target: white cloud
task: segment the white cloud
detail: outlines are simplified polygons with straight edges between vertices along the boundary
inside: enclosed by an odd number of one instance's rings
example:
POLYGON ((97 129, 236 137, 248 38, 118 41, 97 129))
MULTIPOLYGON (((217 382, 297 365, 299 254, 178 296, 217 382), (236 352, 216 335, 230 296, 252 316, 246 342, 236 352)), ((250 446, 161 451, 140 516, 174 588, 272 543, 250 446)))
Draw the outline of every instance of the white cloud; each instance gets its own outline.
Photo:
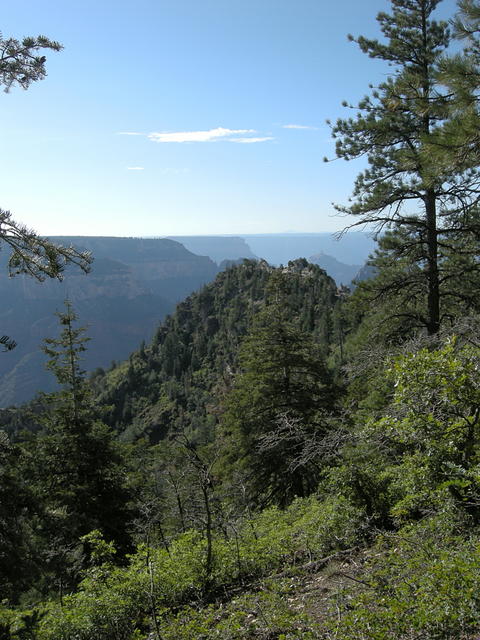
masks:
POLYGON ((143 171, 144 169, 144 167, 138 166, 135 166, 131 167, 127 167, 127 170, 132 171, 143 171))
POLYGON ((270 137, 261 137, 239 138, 232 138, 227 141, 245 144, 250 143, 256 143, 274 140, 274 137, 268 136, 270 137))
POLYGON ((317 130, 318 128, 313 126, 294 124, 286 124, 288 125, 283 125, 281 126, 285 129, 291 129, 310 130, 317 130))
POLYGON ((153 132, 147 135, 149 139, 155 142, 162 143, 177 142, 175 143, 192 142, 209 142, 216 141, 223 138, 227 138, 231 136, 250 134, 256 133, 256 131, 251 129, 233 130, 220 127, 205 131, 187 131, 166 133, 153 132))
POLYGON ((117 132, 117 135, 137 136, 142 136, 145 134, 138 132, 117 132))

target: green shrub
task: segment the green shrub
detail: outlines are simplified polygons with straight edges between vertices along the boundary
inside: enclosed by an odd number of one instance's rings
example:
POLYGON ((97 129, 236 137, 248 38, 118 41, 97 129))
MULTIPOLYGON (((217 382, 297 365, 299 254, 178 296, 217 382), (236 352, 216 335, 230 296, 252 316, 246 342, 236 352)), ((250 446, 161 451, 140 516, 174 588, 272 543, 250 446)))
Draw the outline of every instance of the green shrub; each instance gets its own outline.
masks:
POLYGON ((284 585, 265 585, 263 590, 257 593, 243 595, 224 605, 210 606, 203 608, 186 607, 177 614, 166 619, 161 628, 161 635, 163 640, 232 640, 246 640, 252 638, 260 640, 274 638, 282 640, 292 640, 296 639, 311 640, 318 637, 315 631, 316 625, 286 597, 284 585))
POLYGON ((213 547, 213 571, 208 577, 205 570, 206 542, 198 532, 190 531, 178 537, 169 550, 140 547, 126 568, 116 568, 108 564, 90 569, 77 593, 64 598, 62 605, 50 603, 45 617, 39 625, 38 640, 126 640, 147 635, 155 617, 191 602, 204 602, 209 591, 227 588, 240 579, 254 579, 289 565, 307 561, 320 557, 333 550, 346 548, 356 541, 363 514, 342 498, 330 498, 324 501, 312 497, 297 500, 286 511, 270 508, 244 524, 237 537, 229 539, 216 538, 213 547))
POLYGON ((397 533, 381 537, 373 551, 371 563, 360 577, 364 585, 346 590, 339 595, 330 623, 330 632, 326 637, 347 640, 411 640, 415 639, 436 640, 456 640, 470 638, 480 630, 480 541, 478 534, 466 539, 456 531, 452 516, 447 512, 402 529, 397 533))

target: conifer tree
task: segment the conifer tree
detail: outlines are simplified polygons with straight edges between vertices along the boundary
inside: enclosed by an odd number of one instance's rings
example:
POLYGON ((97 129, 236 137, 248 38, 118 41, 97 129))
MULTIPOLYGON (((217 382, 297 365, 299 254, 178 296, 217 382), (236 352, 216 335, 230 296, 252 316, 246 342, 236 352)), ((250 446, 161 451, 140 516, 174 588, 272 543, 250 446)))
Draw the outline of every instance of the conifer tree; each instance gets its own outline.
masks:
POLYGON ((429 334, 436 334, 445 317, 441 302, 444 297, 454 293, 445 257, 453 252, 466 235, 471 238, 472 226, 469 222, 479 197, 480 184, 474 163, 454 166, 441 162, 431 148, 451 116, 450 97, 439 82, 440 64, 450 39, 447 23, 434 21, 432 14, 441 0, 391 0, 392 14, 380 13, 377 18, 386 42, 360 37, 355 40, 363 52, 371 57, 386 61, 394 68, 393 74, 358 103, 356 118, 339 119, 333 128, 337 156, 347 160, 367 156, 369 167, 356 178, 351 206, 336 206, 340 212, 355 216, 359 219, 347 227, 366 225, 379 233, 389 231, 386 237, 380 240, 380 254, 377 266, 383 267, 383 276, 373 283, 372 294, 378 299, 394 302, 391 314, 415 327, 425 327, 429 334))
POLYGON ((480 164, 480 114, 478 106, 478 88, 480 84, 480 3, 476 0, 459 0, 459 9, 453 23, 453 35, 462 45, 462 50, 444 59, 441 65, 441 80, 449 90, 450 119, 435 140, 429 151, 434 154, 439 164, 459 170, 480 164))
POLYGON ((24 37, 21 41, 15 38, 4 38, 0 32, 0 84, 4 86, 7 93, 13 85, 18 85, 26 90, 31 83, 45 78, 47 76, 45 67, 46 57, 43 55, 38 55, 40 49, 48 49, 59 52, 63 47, 59 42, 53 41, 42 35, 35 37, 24 37))
POLYGON ((45 506, 43 525, 48 544, 56 539, 55 549, 45 550, 50 555, 53 572, 60 576, 63 586, 75 580, 74 561, 79 559, 80 538, 93 530, 100 530, 108 541, 114 541, 121 552, 125 552, 129 547, 128 523, 132 517, 128 507, 129 495, 125 485, 124 464, 118 447, 109 428, 97 419, 81 365, 81 357, 88 339, 84 336, 85 328, 76 326, 77 317, 69 301, 65 302, 65 311, 57 313, 62 330, 58 339, 46 339, 45 353, 50 357, 47 365, 62 386, 59 392, 44 396, 46 409, 41 419, 43 430, 34 441, 35 450, 32 462, 34 479, 38 494, 45 506))
POLYGON ((296 463, 303 450, 305 435, 324 428, 324 421, 318 419, 320 410, 330 410, 333 406, 332 385, 318 345, 298 327, 286 302, 288 295, 288 285, 281 273, 271 277, 268 305, 254 318, 253 326, 241 346, 239 354, 240 371, 226 400, 226 409, 222 419, 225 438, 227 464, 238 465, 246 474, 252 500, 261 503, 275 502, 284 505, 296 496, 305 495, 314 489, 318 479, 311 468, 296 463), (300 426, 286 438, 280 425, 287 423, 291 426, 300 426))
POLYGON ((35 564, 32 560, 30 529, 28 525, 28 520, 33 510, 33 495, 26 478, 22 475, 19 460, 21 456, 20 448, 12 443, 4 431, 0 431, 0 591, 3 599, 13 602, 17 601, 21 593, 35 576, 35 564))
MULTIPOLYGON (((9 275, 27 274, 42 282, 47 277, 61 279, 63 271, 68 264, 78 265, 86 274, 89 270, 92 259, 90 253, 79 251, 72 246, 66 247, 52 243, 48 238, 41 237, 34 231, 13 219, 11 212, 0 208, 0 244, 5 245, 11 252, 8 262, 9 275)), ((0 31, 0 84, 7 94, 12 87, 17 85, 26 90, 32 82, 43 80, 47 76, 45 65, 46 59, 45 55, 38 55, 40 50, 47 49, 58 52, 63 48, 61 44, 42 35, 35 37, 25 37, 21 41, 15 38, 4 38, 0 31)), ((16 347, 16 342, 8 336, 0 336, 0 343, 6 351, 16 347)))
POLYGON ((58 382, 63 387, 63 391, 57 395, 57 406, 62 400, 64 416, 74 430, 78 430, 81 426, 81 410, 91 413, 86 407, 85 401, 89 393, 84 382, 85 373, 81 367, 81 355, 86 349, 86 344, 90 339, 84 336, 85 328, 75 326, 77 317, 68 298, 65 302, 65 311, 56 313, 62 330, 59 338, 49 338, 45 339, 44 353, 49 357, 46 367, 51 370, 58 382))

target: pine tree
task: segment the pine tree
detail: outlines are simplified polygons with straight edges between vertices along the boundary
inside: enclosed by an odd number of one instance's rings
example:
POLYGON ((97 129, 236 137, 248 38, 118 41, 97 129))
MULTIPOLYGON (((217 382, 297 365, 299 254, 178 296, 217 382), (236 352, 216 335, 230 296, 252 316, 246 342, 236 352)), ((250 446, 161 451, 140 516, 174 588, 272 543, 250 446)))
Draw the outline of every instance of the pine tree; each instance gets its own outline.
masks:
POLYGON ((334 402, 331 382, 318 345, 298 327, 286 302, 289 292, 286 280, 280 274, 271 279, 269 299, 265 308, 254 319, 253 326, 241 346, 239 354, 240 371, 225 403, 225 412, 222 419, 225 442, 224 446, 227 469, 231 464, 230 473, 239 466, 246 474, 252 500, 261 503, 275 502, 284 506, 295 496, 306 495, 314 489, 318 478, 310 465, 301 465, 300 460, 305 444, 305 438, 326 427, 322 416, 318 418, 322 410, 332 410, 334 402))
MULTIPOLYGON (((32 276, 40 282, 48 277, 61 279, 63 271, 68 264, 78 265, 86 274, 89 270, 92 259, 90 253, 79 251, 73 247, 64 247, 53 243, 47 238, 42 237, 24 225, 13 220, 11 212, 0 208, 0 242, 6 245, 11 251, 8 263, 9 275, 24 274, 32 276)), ((59 51, 63 48, 61 44, 41 35, 34 37, 25 37, 21 41, 15 38, 4 38, 0 31, 0 84, 7 93, 15 84, 27 90, 31 83, 46 78, 46 56, 38 54, 39 50, 44 49, 59 51)), ((0 337, 0 343, 6 351, 16 347, 16 341, 5 335, 0 337)))
POLYGON ((454 37, 464 45, 461 51, 444 59, 441 65, 441 78, 450 91, 450 118, 431 150, 443 165, 457 168, 478 165, 480 160, 480 115, 478 109, 478 87, 480 83, 480 5, 478 0, 459 0, 459 9, 454 21, 454 37))
POLYGON ((3 600, 16 602, 21 594, 28 586, 30 581, 36 577, 35 561, 32 557, 32 548, 31 529, 29 521, 34 510, 33 501, 33 494, 27 478, 22 474, 22 469, 19 460, 21 456, 21 450, 19 446, 12 443, 4 431, 0 431, 0 591, 3 600))
POLYGON ((62 411, 72 430, 82 429, 81 418, 82 410, 88 414, 90 410, 86 408, 86 399, 89 393, 84 381, 85 372, 81 369, 81 355, 86 349, 86 344, 90 339, 84 336, 85 328, 75 326, 77 317, 69 300, 65 300, 65 312, 56 312, 62 330, 59 338, 49 338, 45 339, 44 353, 50 358, 45 366, 53 373, 58 383, 63 386, 63 391, 57 395, 57 406, 63 404, 62 411))
POLYGON ((15 38, 4 38, 0 32, 0 84, 4 86, 7 93, 13 85, 18 85, 26 90, 32 82, 44 79, 47 76, 45 67, 46 57, 43 55, 38 55, 39 49, 48 49, 58 52, 63 48, 61 44, 51 40, 44 36, 40 35, 36 37, 25 37, 20 41, 15 38))
POLYGON ((465 236, 471 238, 473 229, 470 223, 480 192, 479 177, 472 164, 454 166, 442 163, 432 149, 451 116, 451 98, 443 89, 439 81, 441 61, 450 40, 448 25, 431 18, 440 0, 392 0, 392 14, 380 13, 377 19, 387 43, 360 37, 356 40, 362 51, 371 57, 386 61, 394 68, 394 73, 357 104, 357 118, 340 119, 333 128, 337 157, 349 160, 363 156, 367 156, 369 167, 356 178, 352 205, 336 207, 340 212, 359 217, 350 227, 365 224, 379 233, 390 231, 380 243, 380 255, 373 262, 384 274, 370 286, 372 297, 390 304, 392 316, 414 327, 425 327, 429 334, 436 334, 445 318, 441 300, 454 293, 446 257, 458 248, 465 236))
POLYGON ((121 454, 109 428, 97 419, 81 365, 81 357, 88 339, 84 336, 85 328, 76 326, 77 316, 67 300, 64 311, 57 314, 62 328, 59 338, 46 340, 45 352, 50 358, 47 365, 62 386, 61 391, 43 397, 47 408, 41 418, 43 430, 32 443, 35 448, 32 463, 34 480, 39 497, 44 505, 43 534, 47 541, 56 543, 44 553, 50 556, 51 569, 63 587, 75 581, 76 571, 81 563, 80 538, 93 530, 100 530, 108 541, 113 541, 122 553, 129 549, 129 535, 127 530, 131 515, 128 505, 129 495, 125 485, 125 472, 121 454))

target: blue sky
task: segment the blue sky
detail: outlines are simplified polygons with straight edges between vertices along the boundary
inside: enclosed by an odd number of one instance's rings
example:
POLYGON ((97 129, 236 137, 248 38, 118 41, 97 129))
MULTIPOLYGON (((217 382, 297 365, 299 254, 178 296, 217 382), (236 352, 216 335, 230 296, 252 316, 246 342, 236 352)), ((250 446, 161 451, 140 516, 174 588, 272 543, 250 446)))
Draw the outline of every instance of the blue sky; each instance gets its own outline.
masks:
MULTIPOLYGON (((356 101, 368 92, 368 83, 381 81, 389 69, 361 53, 356 45, 347 41, 347 33, 377 36, 376 13, 391 7, 387 0, 160 0, 27 0, 3 4, 1 30, 5 37, 43 34, 64 44, 62 53, 47 53, 48 78, 24 91, 15 87, 9 94, 0 94, 1 138, 0 206, 42 234, 142 236, 333 231, 344 226, 344 220, 335 216, 331 201, 345 203, 361 163, 323 162, 323 156, 333 156, 334 145, 325 121, 343 115, 341 100, 356 101)), ((444 0, 440 7, 442 16, 452 16, 455 0, 444 0)))

